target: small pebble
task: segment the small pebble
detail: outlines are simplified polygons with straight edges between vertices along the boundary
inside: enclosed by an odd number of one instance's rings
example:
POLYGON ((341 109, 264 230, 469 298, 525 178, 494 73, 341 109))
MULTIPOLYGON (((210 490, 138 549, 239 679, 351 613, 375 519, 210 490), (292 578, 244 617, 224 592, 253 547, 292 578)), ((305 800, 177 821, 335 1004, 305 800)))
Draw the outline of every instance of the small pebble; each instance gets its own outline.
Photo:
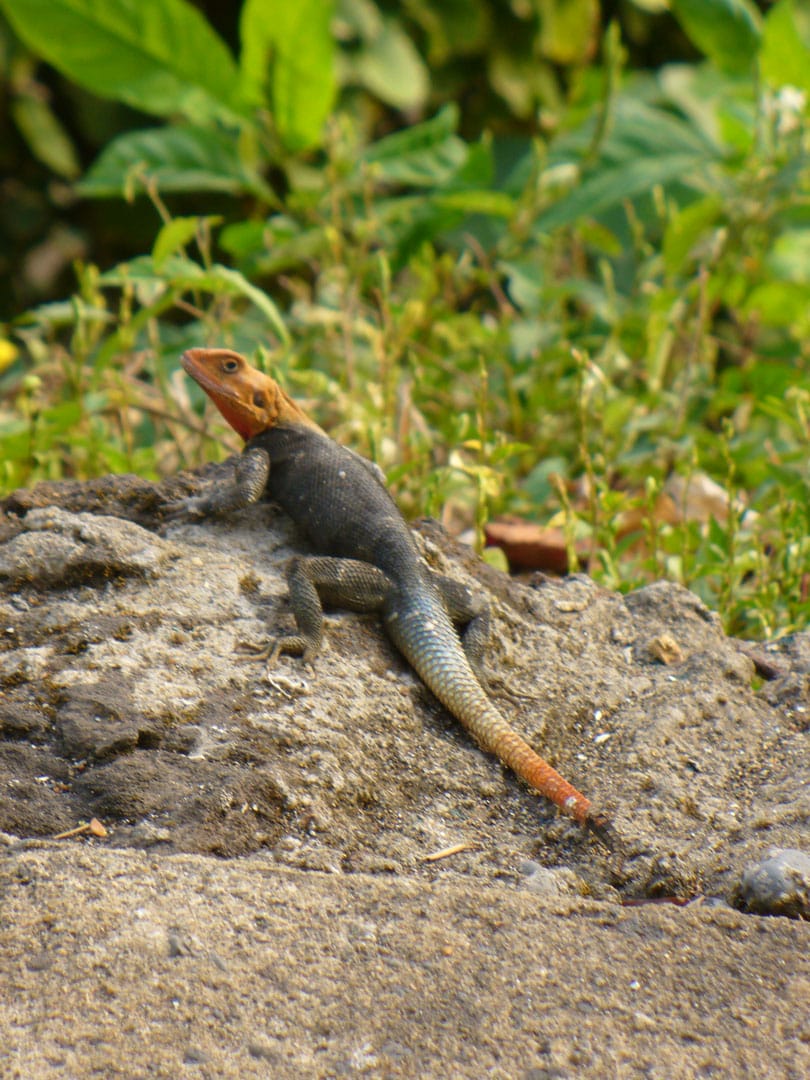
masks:
POLYGON ((184 1064, 193 1065, 199 1065, 206 1064, 209 1059, 209 1055, 201 1049, 192 1047, 187 1050, 184 1059, 184 1064))
POLYGON ((130 835, 130 839, 137 841, 142 847, 149 847, 158 844, 171 842, 172 838, 171 831, 167 828, 157 826, 146 820, 143 820, 132 828, 130 835))
POLYGON ((575 895, 583 895, 585 891, 584 884, 575 872, 565 867, 553 868, 547 868, 532 860, 525 860, 520 867, 520 871, 525 877, 524 885, 531 891, 548 898, 575 895))
POLYGON ((763 859, 746 867, 736 890, 736 897, 741 907, 753 913, 788 916, 794 918, 810 918, 810 854, 797 849, 781 849, 775 848, 768 851, 763 859))

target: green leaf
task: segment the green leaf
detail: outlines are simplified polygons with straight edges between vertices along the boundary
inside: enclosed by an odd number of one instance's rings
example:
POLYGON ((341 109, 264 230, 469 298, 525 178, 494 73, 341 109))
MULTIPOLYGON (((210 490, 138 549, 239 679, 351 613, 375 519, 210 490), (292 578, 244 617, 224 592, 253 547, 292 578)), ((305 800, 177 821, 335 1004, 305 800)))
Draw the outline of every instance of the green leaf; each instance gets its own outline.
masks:
POLYGON ((215 294, 241 295, 250 300, 266 317, 280 339, 285 343, 289 343, 289 334, 277 306, 264 292, 252 284, 238 271, 218 264, 205 268, 182 255, 170 255, 158 268, 152 255, 137 257, 106 272, 99 277, 99 284, 120 287, 132 284, 159 289, 194 290, 215 294))
POLYGON ((779 0, 765 18, 763 41, 760 59, 762 76, 773 86, 780 87, 789 85, 810 93, 810 51, 801 36, 797 24, 794 0, 779 0))
POLYGON ((603 168, 576 187, 573 192, 539 215, 537 225, 540 230, 547 231, 572 223, 582 216, 597 217, 605 211, 652 190, 655 185, 678 180, 688 181, 692 177, 697 163, 694 154, 676 153, 664 157, 642 158, 626 161, 612 168, 603 168))
POLYGON ((238 222, 225 226, 218 235, 218 243, 221 248, 237 259, 244 259, 251 258, 265 251, 267 247, 266 237, 267 225, 264 221, 248 220, 238 222))
POLYGON ((568 66, 585 62, 595 53, 598 43, 600 16, 598 0, 539 0, 541 20, 538 44, 540 55, 559 65, 568 66))
POLYGON ((456 105, 448 105, 430 120, 399 131, 372 144, 360 157, 360 165, 375 165, 375 174, 381 181, 420 187, 428 187, 442 184, 455 174, 466 159, 468 151, 465 143, 454 133, 459 119, 456 105))
POLYGON ((145 112, 163 116, 180 113, 201 123, 219 116, 234 119, 239 105, 236 67, 229 50, 197 10, 186 0, 0 0, 0 5, 16 33, 36 53, 82 87, 102 97, 113 98, 145 112))
POLYGON ((276 274, 281 270, 312 263, 328 248, 328 240, 322 228, 312 227, 304 229, 292 219, 282 215, 275 215, 266 221, 260 222, 253 221, 236 223, 225 228, 218 234, 218 244, 227 252, 239 260, 242 270, 251 277, 276 274))
POLYGON ((810 230, 787 230, 778 237, 766 259, 766 265, 773 276, 782 280, 804 285, 810 284, 810 230))
POLYGON ((757 317, 763 324, 777 328, 782 328, 806 317, 810 303, 810 286, 804 284, 776 281, 757 286, 750 294, 744 306, 744 311, 757 317))
POLYGON ((669 222, 664 236, 663 251, 664 263, 668 272, 675 274, 691 272, 692 267, 688 264, 702 241, 713 236, 716 223, 722 219, 724 207, 723 202, 718 196, 709 196, 692 203, 673 216, 669 222))
POLYGON ((730 73, 750 73, 760 45, 761 23, 759 12, 752 0, 670 0, 673 13, 692 42, 721 69, 730 73))
POLYGON ((81 171, 75 148, 69 136, 46 102, 32 95, 22 95, 14 100, 11 107, 12 116, 33 155, 59 176, 69 180, 75 179, 81 171))
MULTIPOLYGON (((700 132, 663 109, 655 109, 641 103, 624 100, 617 104, 613 131, 602 149, 602 158, 577 186, 540 214, 536 222, 543 231, 572 223, 580 217, 597 217, 606 211, 651 191, 655 186, 677 183, 700 187, 708 168, 719 158, 718 151, 700 132)), ((553 159, 554 165, 571 159, 571 154, 563 156, 559 152, 566 144, 561 141, 553 159)), ((575 141, 581 136, 577 131, 575 141)))
POLYGON ((426 46, 422 48, 430 67, 439 67, 454 58, 485 53, 492 34, 492 14, 486 0, 444 0, 439 4, 419 7, 411 6, 408 10, 409 17, 417 22, 426 39, 426 46))
POLYGON ((494 89, 507 103, 515 115, 524 119, 532 116, 539 103, 549 103, 562 109, 563 103, 559 95, 558 83, 552 64, 531 54, 495 46, 488 58, 488 79, 494 89))
POLYGON ((252 284, 238 271, 222 265, 216 264, 210 268, 210 273, 216 282, 221 286, 236 293, 240 293, 252 302, 265 316, 282 342, 289 344, 290 336, 279 310, 273 301, 260 289, 252 284))
POLYGON ((221 132, 188 126, 157 128, 125 133, 112 141, 93 164, 77 187, 80 194, 93 197, 119 197, 128 192, 132 185, 147 179, 161 192, 205 191, 231 193, 249 192, 263 196, 264 183, 239 162, 237 140, 221 132))
MULTIPOLYGON (((16 319, 15 323, 24 326, 40 326, 49 331, 75 325, 76 319, 76 305, 70 300, 42 304, 25 312, 16 319)), ((103 308, 92 306, 82 306, 82 315, 89 321, 97 321, 103 323, 115 323, 115 317, 103 308)))
POLYGON ((510 219, 515 213, 515 202, 510 196, 503 192, 488 190, 454 190, 447 192, 437 192, 431 199, 440 208, 462 211, 466 214, 481 214, 510 219))
POLYGON ((160 268, 167 258, 174 254, 195 237, 200 219, 196 217, 176 217, 162 227, 153 245, 152 256, 156 267, 160 268))
POLYGON ((270 106, 280 140, 287 149, 294 151, 307 149, 321 144, 324 124, 334 103, 336 88, 334 46, 330 27, 334 5, 332 0, 246 0, 241 16, 240 31, 242 46, 240 65, 242 95, 250 104, 270 106))
POLYGON ((342 82, 349 84, 360 84, 386 104, 399 109, 415 109, 424 105, 428 96, 430 81, 427 69, 415 46, 396 20, 384 17, 379 33, 358 54, 351 54, 351 59, 342 56, 342 82))
POLYGON ((505 275, 510 298, 524 311, 536 314, 540 312, 543 300, 543 290, 546 283, 543 268, 534 260, 525 259, 509 261, 503 260, 498 262, 497 269, 505 275))

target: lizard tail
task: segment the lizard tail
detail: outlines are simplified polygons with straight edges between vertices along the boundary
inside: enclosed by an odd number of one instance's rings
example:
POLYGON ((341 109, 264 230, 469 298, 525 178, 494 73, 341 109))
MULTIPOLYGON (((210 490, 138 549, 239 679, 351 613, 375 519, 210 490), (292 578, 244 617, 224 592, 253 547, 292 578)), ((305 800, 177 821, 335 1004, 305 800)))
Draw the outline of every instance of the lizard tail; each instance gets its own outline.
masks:
POLYGON ((502 731, 498 733, 492 749, 502 761, 534 788, 581 824, 586 825, 590 816, 591 802, 530 747, 518 734, 511 730, 502 731))
POLYGON ((490 746, 500 759, 534 788, 595 835, 608 850, 621 854, 623 845, 618 834, 606 815, 594 810, 593 804, 541 757, 514 731, 508 729, 499 731, 494 744, 490 746))

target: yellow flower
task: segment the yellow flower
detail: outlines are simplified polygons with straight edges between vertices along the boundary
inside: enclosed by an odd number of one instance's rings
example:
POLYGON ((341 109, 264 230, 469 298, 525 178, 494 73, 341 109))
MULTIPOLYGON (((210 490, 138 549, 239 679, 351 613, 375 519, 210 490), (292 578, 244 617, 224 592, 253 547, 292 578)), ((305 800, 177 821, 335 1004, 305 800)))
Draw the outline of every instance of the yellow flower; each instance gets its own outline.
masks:
POLYGON ((18 349, 12 342, 4 338, 0 338, 0 373, 11 365, 18 355, 18 349))

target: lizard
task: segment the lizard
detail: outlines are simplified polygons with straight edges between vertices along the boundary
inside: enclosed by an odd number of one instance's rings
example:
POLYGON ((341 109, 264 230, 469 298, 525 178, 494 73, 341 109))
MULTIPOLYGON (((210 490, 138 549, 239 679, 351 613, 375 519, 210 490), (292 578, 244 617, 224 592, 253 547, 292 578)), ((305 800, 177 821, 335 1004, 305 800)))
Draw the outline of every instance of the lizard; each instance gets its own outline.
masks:
POLYGON ((512 727, 487 696, 478 675, 489 633, 489 609, 462 584, 430 569, 420 552, 413 534, 385 486, 382 471, 360 455, 332 440, 271 377, 252 366, 239 353, 223 348, 190 348, 181 357, 182 368, 197 382, 245 444, 232 480, 203 493, 180 500, 168 506, 168 518, 226 515, 265 498, 285 510, 317 554, 292 557, 287 569, 289 597, 298 633, 277 636, 255 655, 273 664, 282 653, 311 660, 320 649, 323 635, 323 603, 354 610, 379 612, 389 638, 435 696, 484 748, 612 849, 620 846, 612 824, 589 800, 545 761, 512 727))

